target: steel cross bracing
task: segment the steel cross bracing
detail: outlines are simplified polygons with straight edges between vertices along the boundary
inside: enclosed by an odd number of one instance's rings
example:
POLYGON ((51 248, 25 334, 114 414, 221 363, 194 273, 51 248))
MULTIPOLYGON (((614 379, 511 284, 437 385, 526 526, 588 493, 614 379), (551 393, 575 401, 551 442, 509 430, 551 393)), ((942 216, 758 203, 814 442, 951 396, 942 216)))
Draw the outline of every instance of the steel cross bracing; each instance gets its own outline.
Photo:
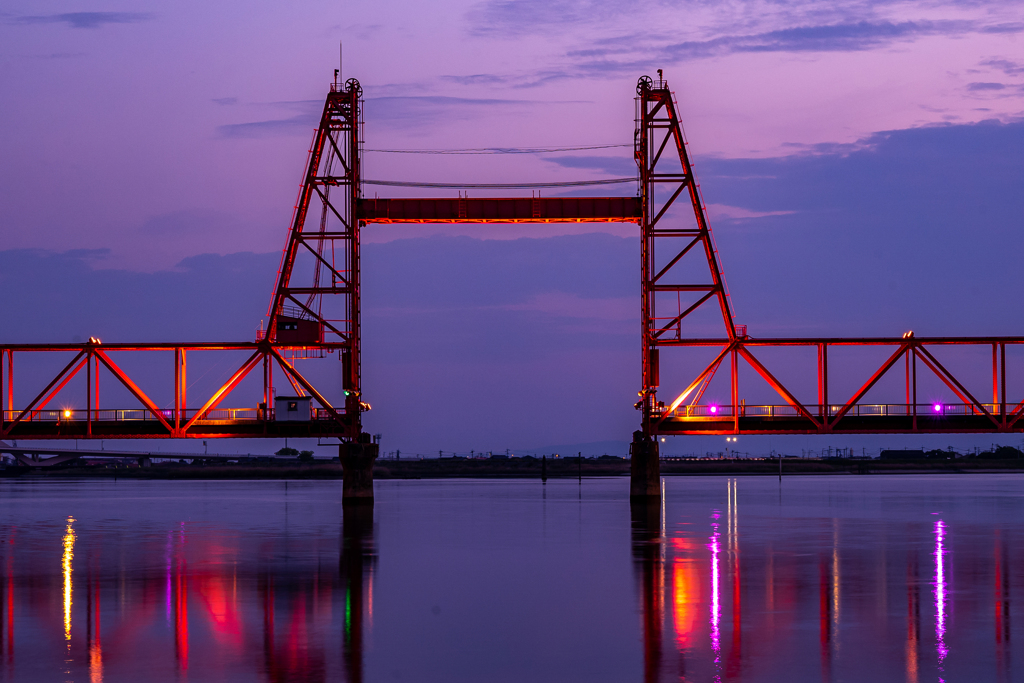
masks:
POLYGON ((320 436, 352 441, 361 438, 361 413, 370 407, 361 399, 359 230, 369 223, 510 223, 635 222, 641 226, 641 386, 636 407, 642 412, 641 433, 646 439, 669 434, 974 432, 1024 432, 1024 395, 1008 398, 1007 375, 1024 374, 1024 353, 1007 355, 1007 348, 1024 350, 1024 337, 956 338, 758 339, 747 336, 745 326, 735 325, 725 280, 689 155, 674 96, 660 74, 658 82, 643 76, 637 86, 634 149, 639 172, 638 197, 421 198, 362 198, 361 193, 361 88, 356 80, 332 84, 309 154, 270 308, 268 325, 255 342, 190 344, 102 344, 95 338, 84 344, 0 345, 0 439, 185 438, 320 436), (857 381, 858 389, 838 401, 829 389, 829 352, 854 347, 882 349, 886 358, 857 381), (769 370, 764 354, 787 349, 809 349, 817 359, 803 375, 816 378, 817 396, 801 402, 798 391, 778 377, 799 365, 769 370), (978 371, 955 373, 937 357, 950 348, 991 351, 991 402, 978 397, 978 371), (337 406, 296 367, 298 361, 336 354, 340 359, 343 405, 337 406), (161 353, 174 374, 160 392, 148 394, 120 361, 161 353), (186 359, 234 353, 226 372, 194 402, 186 359), (273 407, 275 366, 296 396, 310 399, 309 419, 282 421, 273 407), (61 369, 49 381, 19 369, 32 386, 15 408, 15 359, 56 358, 61 369), (760 378, 777 401, 750 401, 738 379, 741 366, 760 378), (100 405, 100 374, 113 382, 135 407, 100 405), (262 370, 262 387, 250 387, 251 403, 222 406, 258 367, 262 370), (940 400, 919 393, 919 370, 956 399, 940 400), (880 385, 902 370, 899 396, 869 401, 880 385), (704 400, 717 375, 727 376, 729 401, 704 400), (659 401, 658 390, 670 391, 671 402, 659 401), (702 353, 711 360, 689 370, 702 353), (70 387, 84 385, 85 392, 73 393, 70 387))

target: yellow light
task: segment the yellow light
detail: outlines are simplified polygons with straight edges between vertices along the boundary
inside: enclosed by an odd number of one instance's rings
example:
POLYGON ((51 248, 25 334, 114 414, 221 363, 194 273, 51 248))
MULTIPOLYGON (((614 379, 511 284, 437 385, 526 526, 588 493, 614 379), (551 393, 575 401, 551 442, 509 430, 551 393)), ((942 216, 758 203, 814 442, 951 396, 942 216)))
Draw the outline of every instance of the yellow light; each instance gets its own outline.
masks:
POLYGON ((76 535, 72 526, 75 519, 69 515, 67 519, 66 532, 63 538, 64 550, 62 560, 62 564, 64 583, 63 590, 64 612, 64 626, 65 638, 70 648, 71 626, 72 588, 72 566, 73 552, 76 535))
POLYGON ((65 410, 64 411, 64 417, 66 418, 70 418, 72 414, 72 411, 67 409, 65 410))

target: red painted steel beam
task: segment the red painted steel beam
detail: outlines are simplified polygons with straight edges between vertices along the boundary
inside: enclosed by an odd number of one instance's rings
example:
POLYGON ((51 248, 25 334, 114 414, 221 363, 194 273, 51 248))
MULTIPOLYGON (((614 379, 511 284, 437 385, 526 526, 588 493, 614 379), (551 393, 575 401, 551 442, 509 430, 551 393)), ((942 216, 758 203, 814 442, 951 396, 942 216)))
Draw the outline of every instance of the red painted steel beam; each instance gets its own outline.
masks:
POLYGON ((368 223, 542 223, 639 222, 642 218, 642 203, 639 197, 538 197, 532 198, 380 198, 360 199, 357 203, 357 218, 368 223))
MULTIPOLYGON (((180 343, 175 342, 159 343, 103 343, 101 348, 107 351, 173 351, 177 349, 192 351, 245 350, 253 351, 260 348, 260 342, 236 342, 232 343, 214 342, 180 343)), ((91 345, 85 343, 71 344, 0 344, 0 350, 7 350, 23 352, 71 351, 82 351, 91 345)), ((290 349, 315 348, 330 352, 348 347, 345 342, 319 342, 314 344, 297 344, 275 343, 273 347, 281 350, 290 349)))
MULTIPOLYGON (((752 347, 813 346, 821 344, 832 346, 896 346, 907 340, 900 337, 824 338, 760 338, 746 337, 739 341, 743 346, 752 347)), ((994 343, 1009 344, 1024 344, 1024 337, 1017 336, 1013 337, 913 337, 919 345, 989 345, 994 343)), ((658 341, 657 346, 679 346, 683 347, 722 346, 732 342, 726 338, 663 339, 658 341)))

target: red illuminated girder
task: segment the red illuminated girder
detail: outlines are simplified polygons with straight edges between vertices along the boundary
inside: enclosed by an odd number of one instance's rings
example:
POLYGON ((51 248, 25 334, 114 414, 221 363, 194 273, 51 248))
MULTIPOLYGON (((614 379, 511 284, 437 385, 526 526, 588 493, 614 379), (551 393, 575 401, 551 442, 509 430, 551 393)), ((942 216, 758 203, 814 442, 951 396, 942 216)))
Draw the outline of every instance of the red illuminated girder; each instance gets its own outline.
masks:
MULTIPOLYGON (((102 344, 93 340, 84 344, 22 344, 0 345, 0 386, 3 390, 3 403, 0 407, 0 438, 24 439, 292 437, 347 437, 358 423, 345 407, 334 407, 283 354, 288 351, 303 351, 311 348, 318 352, 342 351, 349 347, 343 343, 325 343, 302 347, 273 343, 265 339, 257 342, 176 344, 172 343, 139 344, 127 343, 102 344), (173 407, 160 407, 111 357, 111 352, 148 352, 173 351, 171 384, 173 407), (225 382, 194 408, 188 408, 187 356, 192 351, 240 351, 246 353, 245 359, 225 382), (30 353, 74 353, 72 358, 25 406, 14 407, 15 359, 30 353), (292 388, 300 396, 309 395, 318 408, 310 421, 282 422, 272 420, 273 370, 276 364, 292 388), (263 408, 253 405, 224 409, 218 408, 237 386, 257 367, 261 367, 263 408), (99 399, 99 373, 101 366, 135 397, 141 407, 101 407, 99 399), (79 399, 71 398, 72 409, 63 405, 57 410, 47 407, 79 372, 85 374, 85 395, 79 399)), ((66 394, 61 394, 64 405, 69 401, 66 394)))
POLYGON ((533 198, 388 198, 360 199, 357 203, 357 215, 360 220, 375 223, 536 223, 639 222, 643 215, 641 199, 637 197, 537 197, 533 198))
POLYGON ((1024 431, 1024 400, 1008 400, 1006 385, 1006 346, 1024 345, 1024 337, 950 337, 918 338, 910 334, 899 338, 791 338, 753 339, 749 338, 661 340, 659 346, 684 347, 719 347, 718 353, 669 405, 660 402, 651 408, 651 435, 775 434, 1019 433, 1024 431), (833 347, 893 347, 886 360, 866 378, 855 394, 836 403, 829 396, 828 348, 833 347), (754 354, 757 348, 816 347, 817 401, 803 402, 754 354), (979 400, 966 386, 978 382, 965 382, 948 370, 929 349, 944 346, 990 347, 992 360, 991 382, 992 392, 991 402, 979 400), (742 401, 737 372, 740 361, 747 363, 776 393, 781 401, 773 405, 753 405, 742 401), (957 399, 956 403, 919 404, 918 397, 918 367, 935 375, 957 399), (904 393, 883 404, 862 402, 866 394, 893 368, 903 369, 904 393), (701 404, 701 398, 714 376, 728 359, 732 401, 725 405, 701 404))

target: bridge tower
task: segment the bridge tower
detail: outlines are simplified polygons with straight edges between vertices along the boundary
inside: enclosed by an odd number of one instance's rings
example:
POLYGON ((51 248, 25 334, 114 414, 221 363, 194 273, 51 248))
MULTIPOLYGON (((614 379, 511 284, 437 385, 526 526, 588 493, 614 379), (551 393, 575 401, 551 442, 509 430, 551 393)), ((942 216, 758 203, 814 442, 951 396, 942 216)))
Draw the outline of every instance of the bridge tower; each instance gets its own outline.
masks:
POLYGON ((637 86, 634 150, 639 173, 642 208, 641 320, 642 326, 642 385, 636 406, 642 413, 641 429, 635 432, 631 449, 631 498, 660 497, 659 449, 654 421, 664 408, 657 396, 660 379, 660 347, 676 345, 685 337, 694 336, 690 328, 684 328, 684 322, 707 304, 709 308, 717 304, 725 327, 726 343, 735 339, 737 334, 724 277, 718 261, 717 251, 686 147, 686 142, 673 95, 659 70, 658 81, 646 76, 639 78, 637 86))
MULTIPOLYGON (((325 343, 341 344, 339 354, 345 401, 344 411, 346 422, 339 453, 344 469, 344 500, 372 500, 372 469, 378 447, 361 428, 361 413, 370 406, 361 399, 360 347, 360 229, 364 223, 357 217, 357 205, 361 196, 362 88, 354 77, 342 83, 336 81, 327 95, 319 126, 314 135, 279 272, 276 289, 268 311, 269 321, 266 336, 271 343, 293 346, 291 361, 305 357, 322 357, 325 343)), ((302 386, 294 384, 295 391, 302 396, 302 386)))

